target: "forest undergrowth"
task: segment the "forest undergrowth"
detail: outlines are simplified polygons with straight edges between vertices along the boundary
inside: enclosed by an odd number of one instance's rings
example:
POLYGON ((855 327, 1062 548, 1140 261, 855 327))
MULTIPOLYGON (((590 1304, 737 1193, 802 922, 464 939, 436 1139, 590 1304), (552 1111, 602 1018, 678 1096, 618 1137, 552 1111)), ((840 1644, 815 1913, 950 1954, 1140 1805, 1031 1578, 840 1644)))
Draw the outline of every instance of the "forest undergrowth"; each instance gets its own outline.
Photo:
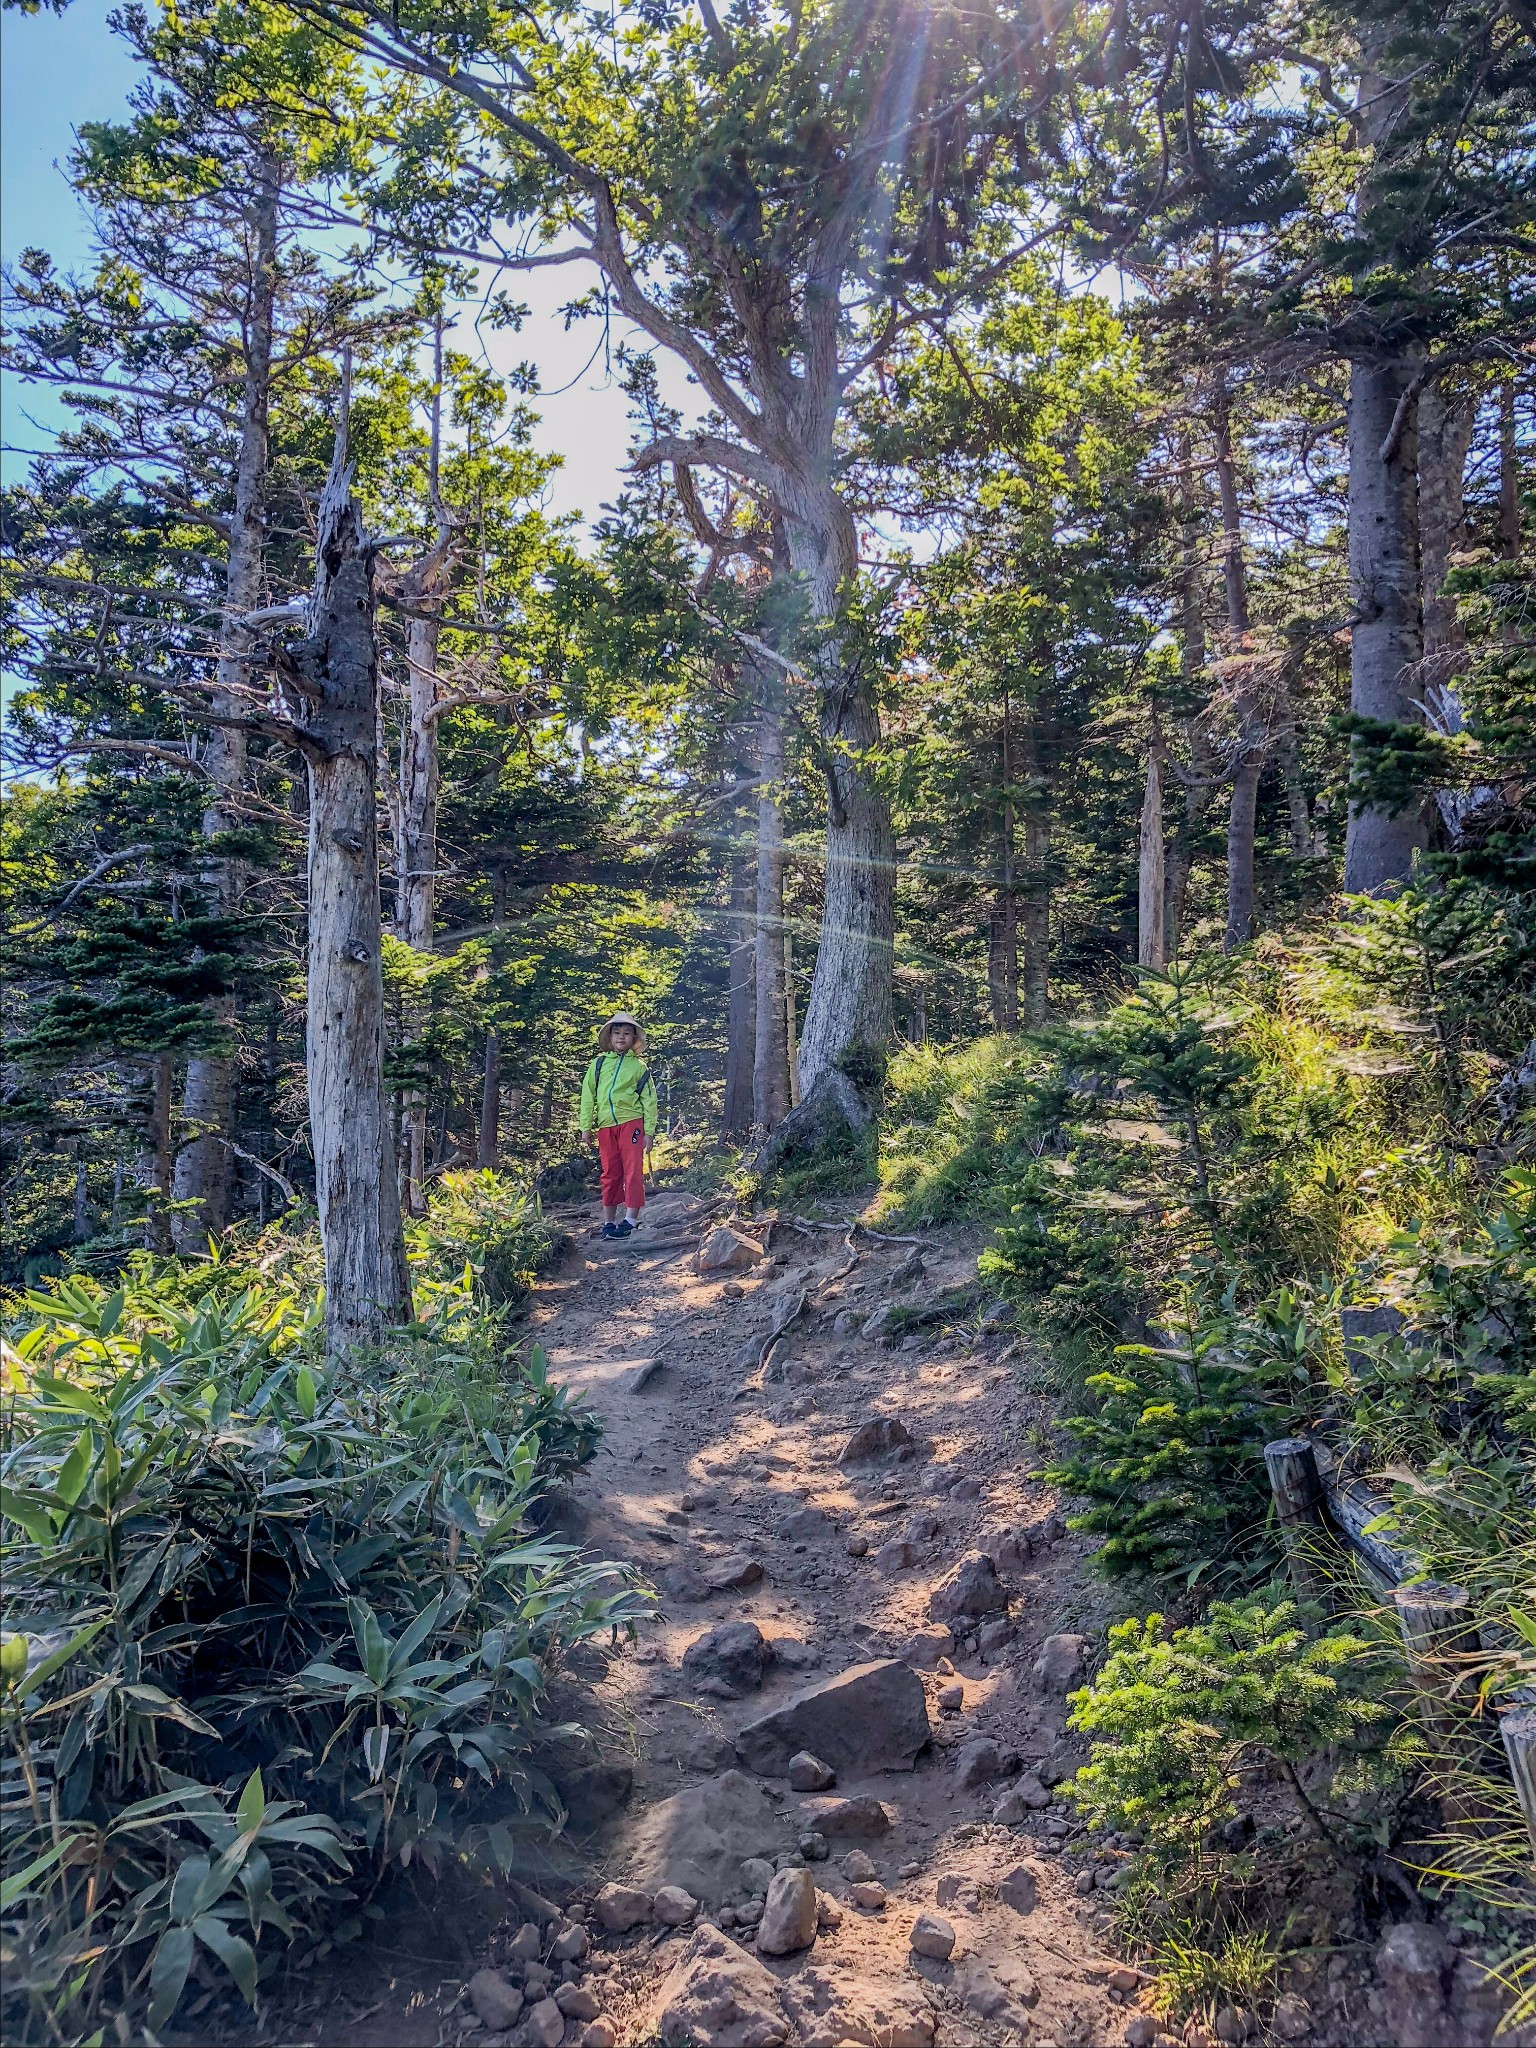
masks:
POLYGON ((551 1381, 539 1347, 515 1341, 508 1308, 563 1242, 506 1178, 452 1175, 409 1234, 416 1318, 373 1351, 326 1363, 318 1243, 311 1218, 232 1235, 206 1260, 131 1255, 115 1280, 74 1273, 8 1299, 0 1430, 7 1542, 3 1667, 5 2035, 16 2042, 151 2039, 237 1986, 247 2001, 284 1961, 318 1959, 361 1936, 414 1871, 511 1868, 522 1838, 559 1827, 562 1801, 534 1754, 550 1681, 574 1645, 630 1628, 647 1603, 629 1571, 586 1559, 540 1530, 540 1503, 595 1452, 598 1422, 551 1381))
POLYGON ((1536 1912, 1528 1840, 1496 1728, 1536 1675, 1536 1189, 1527 1112, 1507 1078, 1522 1035, 1521 1009, 1472 986, 1497 947, 1458 966, 1443 944, 1447 902, 1408 891, 1393 903, 1355 901, 1340 923, 1141 976, 1127 998, 1092 1020, 901 1056, 893 1072, 882 1176, 884 1210, 914 1225, 978 1216, 994 1226, 979 1271, 1039 1337, 1062 1419, 1044 1474, 1062 1488, 1124 1615, 1072 1718, 1093 1749, 1073 1793, 1085 1818, 1140 1843, 1136 1877, 1118 1896, 1125 1939, 1153 1961, 1167 2014, 1270 2009, 1284 1970, 1425 1904, 1498 1973, 1510 2025, 1536 2010, 1536 1912), (1335 1547, 1315 1552, 1309 1601, 1289 1581, 1262 1456, 1265 1443, 1299 1433, 1391 1503, 1373 1530, 1409 1556, 1413 1577, 1465 1587, 1471 1622, 1425 1680, 1411 1681, 1391 1601, 1335 1547))

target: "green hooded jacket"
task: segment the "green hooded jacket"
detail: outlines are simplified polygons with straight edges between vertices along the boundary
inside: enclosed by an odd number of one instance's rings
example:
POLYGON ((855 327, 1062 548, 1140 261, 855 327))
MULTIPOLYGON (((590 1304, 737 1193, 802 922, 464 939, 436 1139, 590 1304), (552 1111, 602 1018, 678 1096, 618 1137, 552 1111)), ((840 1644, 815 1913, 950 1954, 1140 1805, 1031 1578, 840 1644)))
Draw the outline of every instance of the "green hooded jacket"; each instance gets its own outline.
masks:
POLYGON ((643 1118, 647 1141, 654 1135, 659 1110, 655 1083, 638 1054, 630 1049, 624 1053, 608 1052, 599 1054, 590 1063, 583 1077, 580 1102, 580 1127, 583 1134, 643 1118))

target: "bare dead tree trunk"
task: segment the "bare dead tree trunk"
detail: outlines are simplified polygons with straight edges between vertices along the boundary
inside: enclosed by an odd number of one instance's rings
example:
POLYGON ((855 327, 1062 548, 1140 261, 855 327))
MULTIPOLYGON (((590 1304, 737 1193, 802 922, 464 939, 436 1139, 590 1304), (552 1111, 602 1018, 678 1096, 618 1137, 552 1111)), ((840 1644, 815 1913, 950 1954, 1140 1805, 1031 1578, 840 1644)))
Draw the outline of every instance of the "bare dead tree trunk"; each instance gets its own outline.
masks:
POLYGON ((1002 787, 1001 822, 1001 885, 997 914, 997 966, 994 987, 994 1017, 998 1031, 1014 1032, 1019 1020, 1019 907, 1017 895, 1013 728, 1011 692, 1004 686, 1000 740, 1002 787))
POLYGON ((1516 386, 1513 380, 1507 379, 1499 386, 1499 513, 1498 528, 1500 552, 1504 558, 1513 559, 1518 555, 1520 546, 1519 482, 1515 408, 1516 386))
POLYGON ((1313 828, 1301 765, 1292 679, 1287 676, 1281 680, 1279 722, 1276 742, 1286 796, 1290 853, 1297 859, 1312 858, 1314 851, 1313 828))
POLYGON ((843 589, 858 569, 853 515, 832 490, 790 490, 782 507, 792 566, 810 595, 815 642, 806 666, 817 687, 828 802, 824 904, 818 951, 796 1062, 803 1130, 821 1127, 830 1108, 856 1131, 869 1126, 872 1094, 883 1068, 889 1034, 894 945, 895 847, 887 800, 869 765, 881 733, 870 682, 852 665, 836 626, 843 589))
POLYGON ((755 885, 753 1125, 764 1137, 778 1128, 791 1109, 783 937, 785 932, 783 825, 779 794, 784 765, 782 693, 779 679, 765 665, 760 678, 757 762, 759 789, 755 885))
POLYGON ((501 1068, 499 1035, 494 1028, 487 1030, 484 1046, 481 1100, 477 1152, 477 1166, 483 1170, 495 1170, 498 1163, 500 1112, 500 1080, 501 1068))
POLYGON ((1227 635, 1237 665, 1236 692, 1237 755, 1233 775, 1227 839, 1228 910, 1223 945, 1228 954, 1253 936, 1254 870, 1257 796, 1264 763, 1265 734, 1257 696, 1257 666, 1247 658, 1247 640, 1251 627, 1229 393, 1224 372, 1217 372, 1212 389, 1212 424, 1216 475, 1222 524, 1222 556, 1227 635))
MULTIPOLYGON (((1198 717, 1189 724, 1190 776, 1183 784, 1183 813, 1167 844, 1164 885, 1166 925, 1165 959, 1177 956, 1185 927, 1188 890, 1196 848, 1215 789, 1215 766, 1202 723, 1198 717)), ((1182 519, 1181 554, 1178 582, 1179 604, 1180 673, 1186 685, 1194 687, 1204 671, 1207 649, 1191 438, 1187 430, 1180 435, 1178 454, 1182 519)))
MULTIPOLYGON (((1351 711, 1361 718, 1390 723, 1417 723, 1412 680, 1423 652, 1418 502, 1418 362, 1383 339, 1351 363, 1347 418, 1348 460, 1348 555, 1354 618, 1351 635, 1351 711)), ((1344 888, 1359 893, 1387 893, 1408 878, 1416 856, 1428 843, 1423 805, 1413 804, 1394 814, 1373 804, 1352 804, 1346 828, 1344 888)), ((1381 73, 1380 60, 1389 31, 1385 21, 1369 23, 1364 33, 1357 101, 1362 142, 1373 152, 1372 170, 1361 183, 1360 205, 1367 206, 1402 106, 1402 91, 1381 73)))
POLYGON ((144 1152, 139 1176, 148 1198, 143 1229, 145 1249, 156 1254, 168 1254, 172 1247, 170 1221, 166 1211, 172 1180, 172 1147, 171 1130, 173 1079, 172 1056, 168 1051, 155 1054, 150 1064, 144 1152))
POLYGON ((1161 731, 1154 711, 1150 732, 1144 797, 1140 820, 1138 876, 1138 966, 1160 971, 1166 966, 1166 877, 1163 814, 1161 731))
POLYGON ((310 1119, 326 1280, 326 1333, 330 1353, 377 1340, 385 1325, 409 1317, 411 1304, 383 1066, 384 1008, 377 824, 377 742, 378 664, 375 631, 374 560, 352 492, 347 443, 348 395, 344 387, 332 468, 319 506, 316 580, 306 638, 289 650, 300 680, 293 694, 296 720, 304 730, 310 787, 307 1058, 310 1119))
POLYGON ((1032 1028, 1046 1023, 1049 1013, 1049 951, 1051 815, 1042 789, 1039 806, 1032 805, 1025 818, 1025 852, 1019 920, 1022 966, 1022 1011, 1024 1026, 1032 1028))
POLYGON ((727 1137, 744 1137, 753 1124, 753 1078, 756 1020, 756 859, 738 852, 730 864, 727 920, 729 937, 727 1009, 727 1037, 722 1132, 727 1137))
MULTIPOLYGON (((278 221, 281 179, 277 163, 267 159, 258 169, 250 216, 250 277, 239 445, 229 531, 222 638, 212 708, 217 716, 233 719, 246 713, 255 648, 242 616, 257 607, 261 587, 266 526, 270 397, 277 274, 278 221)), ((178 1251, 198 1251, 228 1220, 236 1078, 235 1057, 223 1049, 188 1058, 182 1105, 186 1136, 173 1170, 176 1202, 196 1205, 175 1211, 172 1228, 178 1251)), ((214 846, 236 826, 247 773, 248 734, 238 724, 212 726, 200 759, 215 792, 202 816, 201 833, 214 846)), ((210 894, 222 917, 238 916, 244 887, 243 863, 227 852, 215 851, 209 865, 210 894)), ((213 1019, 224 1034, 233 1030, 235 1011, 233 996, 221 996, 213 1004, 213 1019)))
POLYGON ((1452 554, 1460 543, 1464 522, 1464 472, 1475 418, 1475 403, 1466 395, 1449 396, 1438 382, 1429 383, 1418 400, 1418 494, 1424 683, 1441 690, 1452 685, 1465 641, 1454 598, 1443 592, 1452 554))
MULTIPOLYGON (((440 312, 434 326, 434 368, 428 452, 428 499, 435 526, 434 543, 401 576, 397 594, 405 607, 407 683, 399 756, 398 799, 395 809, 396 932, 413 950, 430 953, 434 948, 440 770, 437 694, 442 604, 453 570, 455 529, 441 498, 441 406, 443 371, 443 322, 440 312)), ((406 1207, 412 1215, 424 1214, 428 1102, 423 1089, 406 1089, 401 1105, 406 1207)))

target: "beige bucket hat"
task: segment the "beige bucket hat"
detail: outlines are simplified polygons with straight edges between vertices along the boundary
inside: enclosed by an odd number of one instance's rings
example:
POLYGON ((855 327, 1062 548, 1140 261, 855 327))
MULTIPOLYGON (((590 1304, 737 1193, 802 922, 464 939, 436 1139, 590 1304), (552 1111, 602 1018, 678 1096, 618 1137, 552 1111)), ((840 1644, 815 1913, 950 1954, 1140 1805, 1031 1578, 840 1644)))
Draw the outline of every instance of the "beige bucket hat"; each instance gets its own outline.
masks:
POLYGON ((612 1032, 616 1026, 629 1025, 635 1033, 634 1051, 643 1052, 646 1047, 646 1035, 636 1019, 630 1014, 620 1012, 610 1017, 598 1033, 597 1045, 600 1052, 605 1053, 612 1051, 612 1032))

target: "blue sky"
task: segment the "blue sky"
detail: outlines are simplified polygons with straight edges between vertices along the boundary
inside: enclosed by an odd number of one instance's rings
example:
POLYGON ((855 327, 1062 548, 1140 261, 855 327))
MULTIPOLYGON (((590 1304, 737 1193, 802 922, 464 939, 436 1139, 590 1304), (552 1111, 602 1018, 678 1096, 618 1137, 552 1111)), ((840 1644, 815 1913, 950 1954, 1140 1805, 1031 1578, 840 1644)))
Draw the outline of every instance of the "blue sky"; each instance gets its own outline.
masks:
MULTIPOLYGON (((82 262, 90 253, 89 229, 62 171, 76 129, 82 122, 111 118, 123 110, 136 69, 106 25, 111 0, 77 0, 61 15, 0 15, 0 240, 7 263, 28 245, 43 247, 64 265, 82 262)), ((602 360, 583 368, 598 336, 592 323, 580 323, 567 336, 556 309, 589 282, 583 267, 572 267, 504 280, 512 296, 532 306, 532 316, 520 334, 486 336, 487 355, 498 365, 532 359, 550 396, 538 401, 545 423, 539 441, 566 459, 550 490, 554 510, 593 514, 617 493, 629 432, 624 396, 606 377, 602 360)), ((50 393, 10 388, 4 393, 4 442, 8 448, 37 448, 57 413, 50 393)), ((691 412, 692 395, 680 369, 666 363, 662 385, 670 401, 691 412)), ((463 348, 475 345, 467 319, 456 337, 463 348)))

